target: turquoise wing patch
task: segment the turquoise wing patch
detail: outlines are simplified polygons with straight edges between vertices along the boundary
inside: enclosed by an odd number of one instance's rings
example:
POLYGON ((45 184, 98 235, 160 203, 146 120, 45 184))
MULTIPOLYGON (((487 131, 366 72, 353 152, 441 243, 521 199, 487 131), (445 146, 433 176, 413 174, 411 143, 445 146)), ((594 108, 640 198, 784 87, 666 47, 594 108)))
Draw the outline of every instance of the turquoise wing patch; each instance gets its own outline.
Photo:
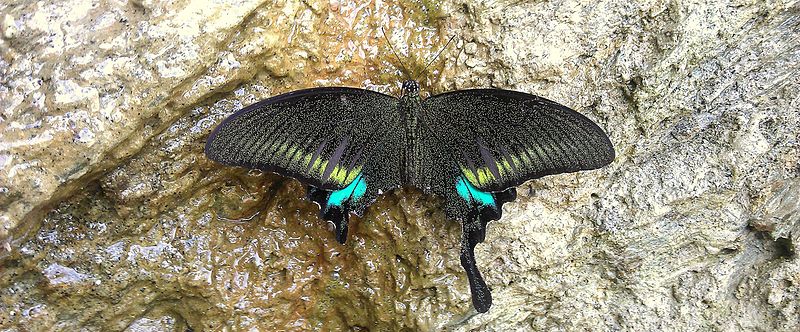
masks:
POLYGON ((481 206, 489 206, 496 209, 496 203, 494 198, 491 193, 485 192, 479 190, 462 176, 457 178, 456 185, 456 189, 459 196, 469 203, 475 203, 481 206))
POLYGON ((331 192, 326 203, 325 210, 333 206, 341 207, 346 202, 353 204, 366 194, 367 184, 360 173, 347 187, 331 192))

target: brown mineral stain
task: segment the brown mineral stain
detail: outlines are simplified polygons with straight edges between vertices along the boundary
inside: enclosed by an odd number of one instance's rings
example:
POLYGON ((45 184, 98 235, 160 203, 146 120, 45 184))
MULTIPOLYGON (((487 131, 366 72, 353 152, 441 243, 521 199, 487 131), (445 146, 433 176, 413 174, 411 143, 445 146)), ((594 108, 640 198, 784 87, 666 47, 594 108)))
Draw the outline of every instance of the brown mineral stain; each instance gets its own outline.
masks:
POLYGON ((444 43, 441 27, 446 19, 439 6, 427 1, 405 3, 326 1, 284 7, 264 5, 241 22, 241 32, 221 41, 231 53, 220 57, 235 60, 241 71, 219 62, 191 81, 187 81, 170 94, 173 107, 189 102, 192 94, 206 93, 205 104, 186 107, 185 115, 171 122, 168 116, 148 120, 146 129, 158 133, 139 150, 112 152, 120 164, 91 179, 46 215, 39 231, 4 261, 0 279, 4 304, 14 314, 0 313, 0 326, 36 322, 35 328, 122 330, 134 326, 156 326, 172 330, 218 330, 222 328, 276 330, 426 330, 440 325, 470 306, 465 282, 453 283, 462 274, 458 261, 458 225, 445 219, 436 200, 410 188, 383 195, 362 217, 352 216, 349 239, 343 246, 335 241, 329 224, 319 218, 319 207, 305 199, 305 187, 297 181, 277 175, 216 164, 202 154, 206 136, 224 116, 257 99, 300 88, 325 85, 367 86, 389 93, 396 92, 403 75, 418 75, 424 81, 443 68, 439 60, 425 74, 420 71, 444 43), (228 78, 221 86, 210 83, 215 75, 228 78), (385 37, 389 37, 403 64, 394 57, 385 37))

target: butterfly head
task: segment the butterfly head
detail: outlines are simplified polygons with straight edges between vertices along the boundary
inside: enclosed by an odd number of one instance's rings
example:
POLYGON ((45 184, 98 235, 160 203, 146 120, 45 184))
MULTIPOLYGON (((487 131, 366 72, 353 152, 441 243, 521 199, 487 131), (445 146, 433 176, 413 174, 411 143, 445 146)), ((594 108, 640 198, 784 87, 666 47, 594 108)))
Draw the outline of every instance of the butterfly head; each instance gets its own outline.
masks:
POLYGON ((417 81, 413 80, 407 80, 402 83, 402 96, 404 97, 408 96, 413 97, 417 97, 419 94, 419 84, 417 81))

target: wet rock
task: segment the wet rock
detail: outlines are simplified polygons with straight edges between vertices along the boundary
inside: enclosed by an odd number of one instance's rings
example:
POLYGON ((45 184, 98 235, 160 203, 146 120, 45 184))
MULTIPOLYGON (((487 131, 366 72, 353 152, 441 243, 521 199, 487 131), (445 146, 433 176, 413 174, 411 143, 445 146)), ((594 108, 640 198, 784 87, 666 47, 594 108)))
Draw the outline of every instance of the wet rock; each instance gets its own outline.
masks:
MULTIPOLYGON (((44 214, 54 205, 77 192, 85 185, 139 151, 144 143, 209 93, 212 87, 189 84, 213 67, 235 81, 246 74, 219 65, 219 51, 238 30, 259 2, 201 4, 197 2, 177 4, 161 3, 114 2, 103 8, 89 1, 57 2, 26 2, 1 7, 4 19, 2 45, 0 104, 3 113, 0 185, 4 192, 0 217, 0 239, 6 243, 18 243, 31 231, 36 231, 44 214)), ((268 50, 272 45, 261 45, 268 50)))
POLYGON ((800 276, 798 206, 800 165, 799 28, 796 2, 681 3, 677 2, 509 3, 373 3, 362 5, 340 1, 282 2, 68 2, 0 3, 0 240, 0 327, 46 330, 205 330, 230 329, 509 330, 668 330, 749 329, 797 330, 800 276), (348 243, 339 245, 298 182, 275 175, 224 167, 208 161, 201 152, 207 135, 226 115, 259 99, 298 88, 322 85, 354 85, 393 93, 402 77, 401 66, 415 75, 453 33, 469 43, 457 42, 420 78, 429 93, 459 88, 497 86, 535 93, 562 102, 588 115, 608 131, 619 155, 611 166, 597 171, 548 177, 519 186, 519 200, 506 206, 503 219, 490 225, 486 242, 476 248, 477 259, 496 302, 488 314, 472 315, 466 278, 458 262, 459 225, 445 219, 437 201, 410 188, 386 194, 352 225, 348 243), (405 62, 401 65, 386 45, 380 26, 405 62))

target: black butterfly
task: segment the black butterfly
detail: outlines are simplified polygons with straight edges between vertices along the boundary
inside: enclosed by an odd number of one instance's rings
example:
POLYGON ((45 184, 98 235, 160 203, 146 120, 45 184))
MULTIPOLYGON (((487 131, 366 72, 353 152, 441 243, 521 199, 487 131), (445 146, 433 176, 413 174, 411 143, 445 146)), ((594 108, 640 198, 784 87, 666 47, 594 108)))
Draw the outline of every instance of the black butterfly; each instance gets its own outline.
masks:
POLYGON ((320 205, 322 218, 334 222, 337 242, 345 243, 349 212, 360 215, 381 193, 411 185, 426 193, 443 197, 446 216, 462 222, 461 263, 468 275, 474 306, 478 312, 487 312, 492 303, 491 295, 476 266, 473 251, 476 244, 484 241, 487 222, 501 218, 503 204, 516 198, 514 187, 528 180, 552 174, 599 168, 610 163, 615 155, 612 144, 603 130, 586 117, 558 103, 526 93, 495 89, 460 90, 421 99, 417 81, 403 81, 401 98, 363 89, 339 87, 317 88, 295 91, 260 101, 233 114, 215 129, 207 141, 205 152, 210 159, 226 164, 268 171, 295 178, 308 185, 308 197, 320 205))

